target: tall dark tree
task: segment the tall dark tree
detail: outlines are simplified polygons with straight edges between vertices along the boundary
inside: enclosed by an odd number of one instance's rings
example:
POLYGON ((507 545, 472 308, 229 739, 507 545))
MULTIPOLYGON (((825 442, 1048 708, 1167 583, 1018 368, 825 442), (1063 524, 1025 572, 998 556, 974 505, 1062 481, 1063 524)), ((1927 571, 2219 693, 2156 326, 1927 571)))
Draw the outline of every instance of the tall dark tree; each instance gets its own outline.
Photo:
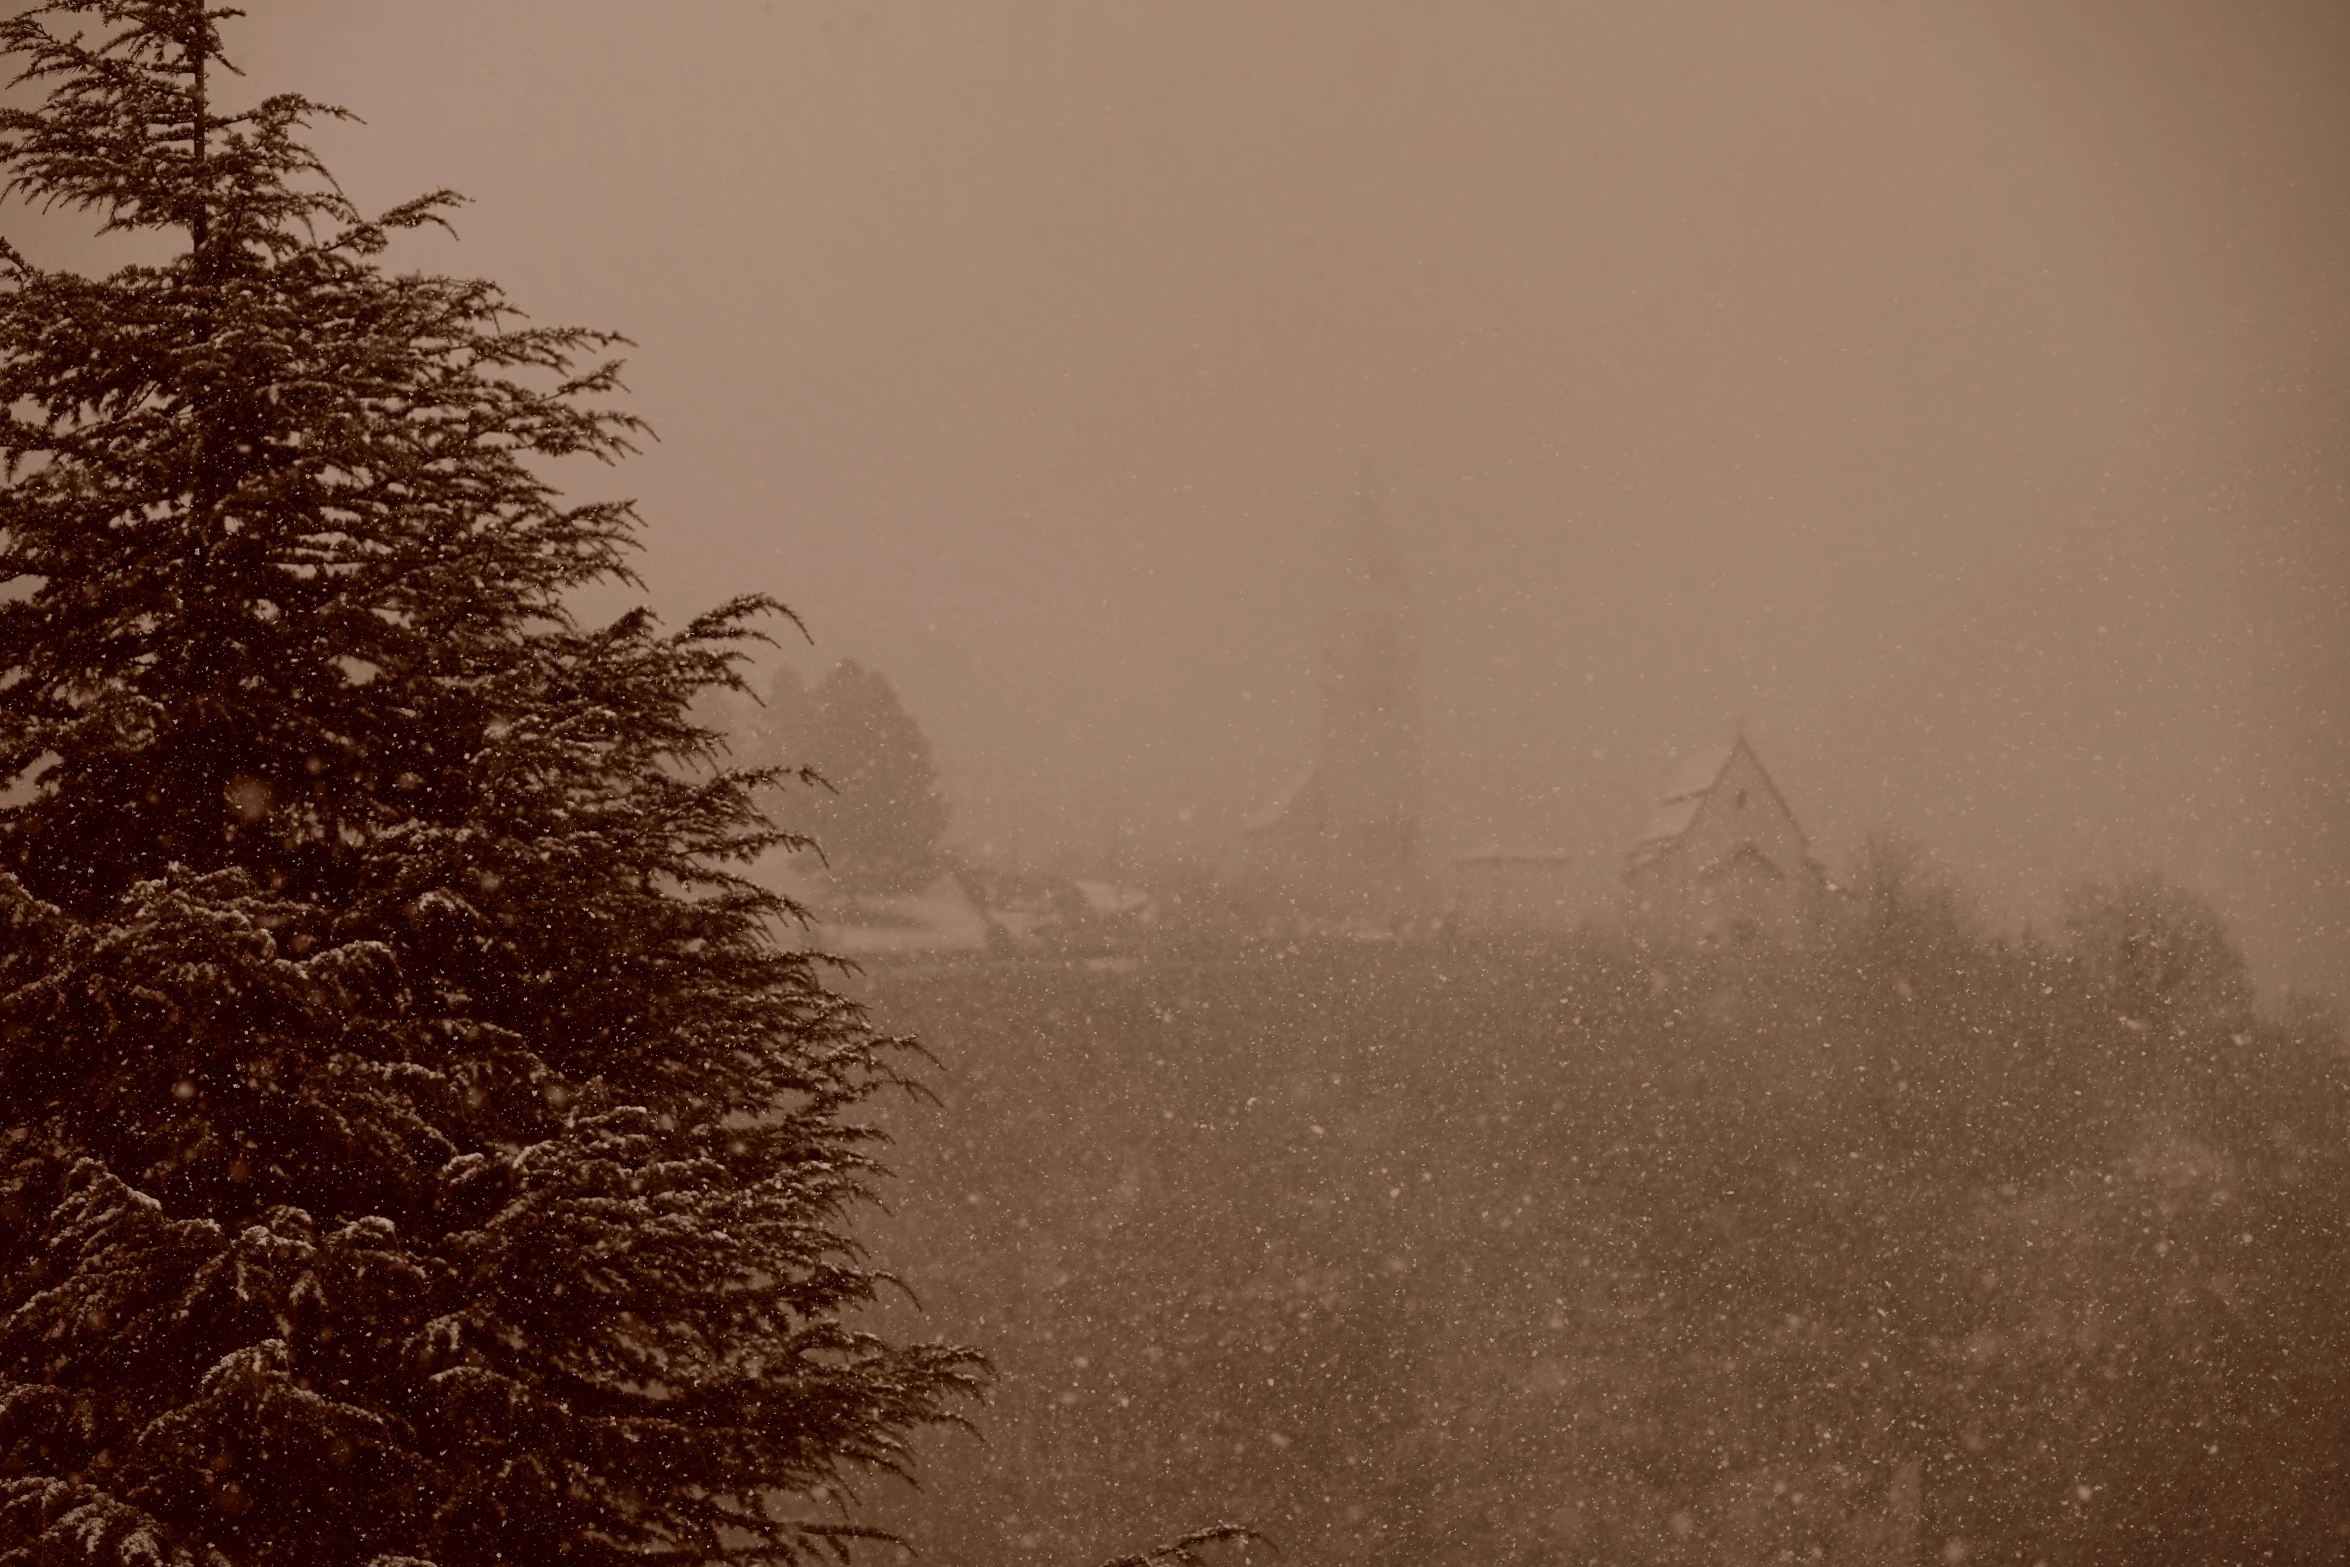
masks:
POLYGON ((814 688, 804 757, 831 787, 802 792, 799 820, 823 847, 840 881, 859 891, 900 892, 915 890, 937 875, 948 813, 926 739, 884 675, 847 659, 826 673, 814 688))
POLYGON ((443 193, 371 219, 352 209, 302 143, 306 124, 339 112, 288 94, 221 109, 222 19, 199 0, 54 0, 0 23, 36 107, 0 112, 0 155, 20 196, 177 241, 169 260, 78 277, 0 249, 0 672, 0 1418, 0 1561, 305 1563, 795 1560, 845 1550, 860 1530, 838 1500, 862 1465, 900 1466, 911 1430, 949 1415, 980 1370, 965 1351, 880 1341, 854 1326, 877 1281, 844 1229, 876 1171, 857 1104, 897 1078, 894 1049, 771 932, 792 910, 733 871, 777 838, 689 705, 734 673, 770 604, 742 599, 667 634, 642 612, 591 628, 566 613, 568 591, 624 572, 638 521, 627 504, 568 505, 546 479, 550 459, 623 455, 635 423, 610 407, 613 337, 523 324, 492 284, 386 271, 386 245, 449 210, 443 193))

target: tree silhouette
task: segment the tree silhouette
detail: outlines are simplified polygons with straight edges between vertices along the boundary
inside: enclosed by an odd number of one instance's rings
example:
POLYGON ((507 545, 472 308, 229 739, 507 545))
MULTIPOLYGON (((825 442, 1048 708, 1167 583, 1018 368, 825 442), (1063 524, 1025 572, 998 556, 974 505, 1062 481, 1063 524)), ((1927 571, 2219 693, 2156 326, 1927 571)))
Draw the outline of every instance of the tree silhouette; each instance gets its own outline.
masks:
POLYGON ((966 1351, 880 1341, 851 1322, 876 1285, 842 1226, 874 1173, 858 1103, 897 1077, 889 1049, 770 928, 789 908, 730 868, 777 841, 690 704, 726 685, 769 603, 744 598, 666 634, 642 611, 590 628, 565 611, 569 589, 620 575, 638 523, 625 503, 566 504, 546 476, 554 459, 622 456, 636 423, 612 408, 611 336, 524 324, 492 284, 383 270, 394 237, 442 221, 454 198, 432 195, 370 220, 351 208, 302 142, 304 125, 339 112, 287 94, 227 113, 209 95, 229 64, 202 0, 58 0, 0 22, 38 107, 0 111, 0 155, 23 196, 182 243, 170 259, 85 278, 0 252, 0 576, 17 586, 0 626, 0 1048, 0 1559, 99 1562, 795 1561, 838 1552, 860 1531, 835 1502, 856 1466, 903 1464, 910 1429, 946 1416, 980 1371, 966 1351))
POLYGON ((856 891, 911 892, 935 878, 940 868, 939 842, 949 818, 927 742, 884 676, 851 660, 836 665, 819 681, 812 694, 813 709, 803 757, 829 787, 803 794, 803 812, 796 817, 822 848, 839 881, 856 891))

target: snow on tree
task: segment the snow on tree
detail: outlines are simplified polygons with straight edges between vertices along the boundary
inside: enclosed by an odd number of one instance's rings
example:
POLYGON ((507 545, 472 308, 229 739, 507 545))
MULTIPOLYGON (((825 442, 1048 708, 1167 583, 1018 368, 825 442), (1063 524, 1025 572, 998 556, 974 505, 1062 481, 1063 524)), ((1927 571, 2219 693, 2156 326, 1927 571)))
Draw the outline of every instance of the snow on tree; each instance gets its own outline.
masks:
POLYGON ((666 633, 645 613, 583 627, 564 608, 570 589, 625 573, 638 522, 626 503, 568 504, 546 478, 551 458, 623 456, 636 422, 612 409, 614 337, 525 324, 492 284, 385 270, 388 243, 445 218, 447 193, 363 217, 304 147, 305 125, 340 112, 289 94, 221 110, 222 12, 194 0, 54 0, 0 23, 37 107, 0 110, 0 155, 20 196, 178 242, 170 259, 84 278, 0 249, 0 580, 0 782, 0 1408, 0 1561, 279 1563, 789 1561, 844 1554, 863 1531, 842 1501, 861 1468, 902 1468, 911 1431, 950 1416, 983 1372, 967 1350, 882 1341, 855 1326, 880 1280, 845 1229, 878 1172, 857 1105, 898 1078, 898 1051, 772 931, 795 911, 735 872, 779 838, 690 706, 725 687, 772 604, 744 598, 666 633))

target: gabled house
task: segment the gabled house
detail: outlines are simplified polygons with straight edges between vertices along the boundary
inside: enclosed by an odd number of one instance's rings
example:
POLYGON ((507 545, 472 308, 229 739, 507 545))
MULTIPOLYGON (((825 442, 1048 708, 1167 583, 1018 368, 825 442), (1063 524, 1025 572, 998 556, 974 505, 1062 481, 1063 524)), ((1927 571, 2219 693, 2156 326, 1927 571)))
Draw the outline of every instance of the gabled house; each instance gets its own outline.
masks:
POLYGON ((1625 870, 1632 923, 1654 939, 1704 944, 1737 944, 1767 938, 1794 945, 1810 938, 1825 911, 1826 877, 1785 799, 1742 734, 1728 746, 1691 759, 1667 788, 1625 870))

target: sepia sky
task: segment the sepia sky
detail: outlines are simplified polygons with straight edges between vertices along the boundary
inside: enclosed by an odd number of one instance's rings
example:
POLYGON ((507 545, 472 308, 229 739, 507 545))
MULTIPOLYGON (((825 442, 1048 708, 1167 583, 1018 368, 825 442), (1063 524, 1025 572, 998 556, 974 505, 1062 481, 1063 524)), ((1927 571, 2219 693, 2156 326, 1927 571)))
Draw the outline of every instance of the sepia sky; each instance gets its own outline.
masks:
MULTIPOLYGON (((650 596, 673 619, 738 590, 772 590, 807 619, 806 670, 851 655, 886 670, 936 743, 963 842, 1027 849, 1134 841, 1214 852, 1309 758, 1314 618, 1347 502, 1367 464, 1420 594, 1433 848, 1520 845, 1619 857, 1679 754, 1746 728, 1833 869, 1879 826, 1916 838, 2001 916, 2047 922, 2065 884, 2154 867, 2208 891, 2237 922, 2263 982, 2350 995, 2350 9, 2333 0, 1641 0, 687 0, 255 0, 230 35, 255 90, 300 89, 364 116, 319 138, 350 194, 373 208, 443 185, 472 197, 457 239, 408 244, 402 264, 497 277, 534 316, 626 331, 633 403, 661 438, 626 469, 576 474, 577 491, 641 499, 650 596)), ((39 260, 77 263, 102 252, 10 211, 39 260)))

